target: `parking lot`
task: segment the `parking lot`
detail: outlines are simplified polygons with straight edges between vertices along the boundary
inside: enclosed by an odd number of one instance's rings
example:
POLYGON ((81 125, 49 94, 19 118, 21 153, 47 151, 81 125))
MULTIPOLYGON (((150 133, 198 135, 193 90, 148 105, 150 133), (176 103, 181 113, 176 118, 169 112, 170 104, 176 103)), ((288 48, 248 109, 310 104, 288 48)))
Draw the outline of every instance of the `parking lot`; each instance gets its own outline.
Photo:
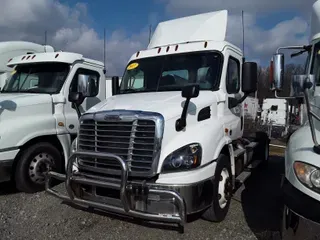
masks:
POLYGON ((167 239, 169 235, 171 239, 279 239, 279 234, 282 209, 280 190, 280 176, 283 171, 283 157, 272 156, 267 170, 258 170, 247 180, 245 189, 241 194, 241 201, 233 200, 226 220, 219 224, 207 222, 196 216, 191 218, 187 224, 183 235, 179 233, 175 227, 147 223, 98 212, 92 213, 86 210, 70 206, 43 192, 36 194, 17 193, 9 184, 0 185, 0 233, 1 239, 77 239, 167 239))

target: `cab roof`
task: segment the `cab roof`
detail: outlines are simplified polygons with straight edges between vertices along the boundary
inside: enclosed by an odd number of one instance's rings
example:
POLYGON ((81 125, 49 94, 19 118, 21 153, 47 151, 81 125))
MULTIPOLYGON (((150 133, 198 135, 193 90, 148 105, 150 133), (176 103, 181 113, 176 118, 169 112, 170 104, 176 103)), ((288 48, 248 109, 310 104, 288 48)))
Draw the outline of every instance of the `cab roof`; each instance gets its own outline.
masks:
POLYGON ((66 63, 71 64, 75 62, 76 61, 81 61, 86 62, 93 65, 97 65, 103 67, 104 65, 102 62, 86 58, 84 58, 82 54, 75 53, 69 52, 45 52, 43 53, 27 54, 15 57, 9 60, 7 64, 8 67, 13 67, 16 65, 28 64, 33 63, 55 62, 66 63))
POLYGON ((203 41, 224 41, 226 37, 227 26, 228 12, 226 9, 221 11, 217 11, 200 14, 184 17, 162 22, 159 23, 152 37, 148 46, 148 49, 170 45, 183 43, 203 41))

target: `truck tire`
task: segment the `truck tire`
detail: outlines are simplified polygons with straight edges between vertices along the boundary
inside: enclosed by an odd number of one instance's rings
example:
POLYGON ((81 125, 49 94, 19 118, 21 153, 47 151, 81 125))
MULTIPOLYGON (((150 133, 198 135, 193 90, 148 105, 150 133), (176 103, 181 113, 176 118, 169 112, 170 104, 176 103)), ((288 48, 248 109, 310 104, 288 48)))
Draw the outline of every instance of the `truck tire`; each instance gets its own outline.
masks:
POLYGON ((268 163, 269 155, 269 148, 270 140, 266 132, 256 132, 256 141, 258 141, 259 145, 254 149, 254 153, 253 160, 261 160, 263 161, 261 165, 265 167, 268 163))
POLYGON ((62 157, 59 151, 56 147, 51 144, 47 142, 41 142, 30 146, 23 150, 20 155, 16 166, 14 180, 15 178, 16 188, 20 191, 28 193, 32 193, 44 190, 45 186, 45 175, 49 170, 53 170, 58 172, 62 172, 62 157))
POLYGON ((213 198, 212 205, 203 213, 202 218, 211 222, 220 222, 224 220, 228 212, 231 200, 233 187, 232 186, 232 178, 231 167, 229 157, 224 154, 220 154, 218 158, 215 173, 215 177, 213 181, 213 198))

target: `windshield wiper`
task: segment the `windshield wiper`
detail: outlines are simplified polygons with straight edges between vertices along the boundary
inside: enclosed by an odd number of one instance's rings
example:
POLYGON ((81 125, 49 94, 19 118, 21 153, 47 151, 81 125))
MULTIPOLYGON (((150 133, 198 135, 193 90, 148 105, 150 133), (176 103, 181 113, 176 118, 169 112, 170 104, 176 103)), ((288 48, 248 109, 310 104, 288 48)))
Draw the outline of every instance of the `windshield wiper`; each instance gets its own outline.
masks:
POLYGON ((138 92, 145 91, 145 89, 140 89, 142 90, 138 89, 134 89, 128 88, 130 89, 126 89, 120 90, 120 93, 133 93, 138 92))

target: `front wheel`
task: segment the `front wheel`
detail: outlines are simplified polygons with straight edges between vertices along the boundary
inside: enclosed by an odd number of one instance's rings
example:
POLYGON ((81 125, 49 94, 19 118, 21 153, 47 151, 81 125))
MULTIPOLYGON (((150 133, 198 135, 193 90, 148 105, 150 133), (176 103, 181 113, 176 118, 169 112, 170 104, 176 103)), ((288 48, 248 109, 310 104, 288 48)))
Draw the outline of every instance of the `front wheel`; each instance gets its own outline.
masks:
POLYGON ((32 193, 44 190, 45 184, 45 176, 50 170, 61 172, 62 168, 62 157, 59 151, 56 147, 49 143, 44 142, 32 145, 27 148, 23 150, 18 160, 15 172, 15 178, 16 186, 18 190, 23 192, 32 193))
POLYGON ((218 159, 215 173, 215 177, 213 183, 213 201, 211 206, 204 213, 202 217, 206 220, 213 222, 220 222, 224 220, 228 212, 231 200, 233 187, 232 186, 232 178, 231 167, 229 157, 221 153, 218 159))

